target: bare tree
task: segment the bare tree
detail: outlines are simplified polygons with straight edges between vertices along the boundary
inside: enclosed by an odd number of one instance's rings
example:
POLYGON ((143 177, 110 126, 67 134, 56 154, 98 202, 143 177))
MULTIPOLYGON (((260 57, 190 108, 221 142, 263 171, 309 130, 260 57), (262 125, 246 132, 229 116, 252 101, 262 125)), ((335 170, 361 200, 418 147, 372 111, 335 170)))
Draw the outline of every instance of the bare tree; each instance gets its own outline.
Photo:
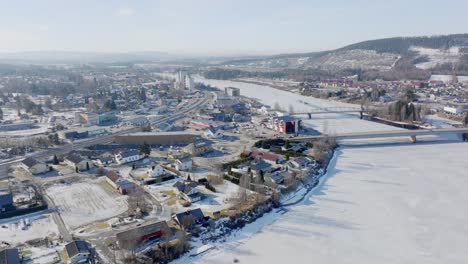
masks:
POLYGON ((181 255, 182 254, 187 250, 188 246, 187 240, 187 235, 185 231, 179 230, 178 230, 175 235, 175 236, 178 241, 177 245, 175 247, 175 251, 177 255, 181 255))
POLYGON ((292 104, 289 104, 288 109, 290 114, 293 114, 294 112, 294 108, 292 104))
POLYGON ((277 111, 281 111, 282 109, 279 103, 277 101, 274 103, 273 110, 277 111))

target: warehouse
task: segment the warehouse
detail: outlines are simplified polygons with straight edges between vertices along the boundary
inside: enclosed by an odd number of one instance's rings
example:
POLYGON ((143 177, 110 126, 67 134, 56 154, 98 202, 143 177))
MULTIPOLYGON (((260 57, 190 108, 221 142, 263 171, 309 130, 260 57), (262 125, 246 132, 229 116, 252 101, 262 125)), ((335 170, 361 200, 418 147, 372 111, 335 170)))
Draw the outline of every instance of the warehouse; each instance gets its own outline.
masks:
POLYGON ((156 133, 152 132, 144 132, 140 133, 128 134, 114 137, 114 142, 118 144, 127 145, 140 145, 146 142, 151 145, 165 145, 169 146, 178 145, 186 145, 194 142, 196 138, 200 136, 199 134, 184 132, 160 132, 156 133))

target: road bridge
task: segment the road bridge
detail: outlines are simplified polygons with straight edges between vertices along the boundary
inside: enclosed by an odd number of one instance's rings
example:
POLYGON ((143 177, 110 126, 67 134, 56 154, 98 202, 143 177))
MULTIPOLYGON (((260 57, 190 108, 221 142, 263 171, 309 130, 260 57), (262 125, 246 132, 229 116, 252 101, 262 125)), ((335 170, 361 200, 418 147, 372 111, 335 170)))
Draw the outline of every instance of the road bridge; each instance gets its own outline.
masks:
POLYGON ((367 112, 364 109, 355 107, 330 107, 328 108, 319 108, 315 110, 310 111, 298 112, 294 112, 290 114, 293 115, 306 115, 310 120, 312 117, 312 115, 329 114, 350 113, 360 113, 360 117, 362 120, 364 112, 367 112))
POLYGON ((403 137, 408 137, 410 143, 415 143, 417 139, 417 136, 434 135, 440 136, 442 135, 457 134, 462 136, 463 140, 468 140, 468 128, 443 128, 441 129, 429 129, 407 130, 381 131, 358 132, 350 133, 345 133, 333 135, 302 136, 291 139, 291 141, 315 141, 326 137, 333 136, 337 141, 341 140, 350 139, 369 139, 380 138, 403 137))

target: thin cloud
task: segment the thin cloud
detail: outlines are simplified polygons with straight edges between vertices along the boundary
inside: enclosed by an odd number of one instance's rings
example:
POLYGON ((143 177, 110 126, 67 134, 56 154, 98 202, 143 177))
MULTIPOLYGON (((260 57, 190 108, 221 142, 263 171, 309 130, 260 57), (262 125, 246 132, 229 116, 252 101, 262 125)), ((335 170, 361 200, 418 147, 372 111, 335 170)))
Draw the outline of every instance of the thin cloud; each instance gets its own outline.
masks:
POLYGON ((136 10, 132 8, 128 7, 120 7, 122 8, 118 8, 115 12, 115 15, 119 17, 127 17, 132 16, 136 14, 136 10))

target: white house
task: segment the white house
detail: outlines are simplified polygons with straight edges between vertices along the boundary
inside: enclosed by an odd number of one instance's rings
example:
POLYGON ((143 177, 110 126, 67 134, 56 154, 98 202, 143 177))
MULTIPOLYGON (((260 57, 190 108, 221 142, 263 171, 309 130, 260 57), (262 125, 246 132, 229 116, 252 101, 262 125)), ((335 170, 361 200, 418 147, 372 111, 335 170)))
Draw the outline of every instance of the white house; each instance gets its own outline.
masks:
POLYGON ((179 171, 191 171, 192 169, 192 159, 189 157, 184 157, 175 160, 175 168, 179 171))
POLYGON ((71 154, 64 159, 65 163, 74 168, 78 168, 78 170, 83 171, 87 170, 93 167, 93 163, 91 161, 80 156, 75 154, 71 154))
POLYGON ((67 244, 65 247, 68 258, 68 263, 73 264, 85 263, 89 263, 91 255, 91 251, 85 241, 76 240, 67 244))
POLYGON ((27 170, 32 174, 39 174, 44 173, 48 170, 48 166, 43 162, 41 162, 33 158, 27 157, 29 158, 27 158, 21 162, 20 166, 26 170, 27 170))
POLYGON ((200 201, 203 197, 202 194, 195 188, 199 185, 198 184, 194 182, 185 183, 179 182, 178 182, 174 185, 179 192, 179 196, 189 202, 192 203, 200 201))
POLYGON ((214 127, 210 127, 206 129, 204 133, 205 137, 211 139, 218 139, 223 137, 223 131, 222 129, 212 128, 214 127))
POLYGON ((165 175, 166 173, 163 167, 159 165, 156 165, 149 168, 147 172, 149 177, 156 178, 160 176, 165 175))
POLYGON ((134 162, 139 160, 142 159, 142 156, 138 150, 130 150, 128 151, 120 152, 119 154, 115 155, 115 159, 118 164, 123 164, 131 162, 134 162))

